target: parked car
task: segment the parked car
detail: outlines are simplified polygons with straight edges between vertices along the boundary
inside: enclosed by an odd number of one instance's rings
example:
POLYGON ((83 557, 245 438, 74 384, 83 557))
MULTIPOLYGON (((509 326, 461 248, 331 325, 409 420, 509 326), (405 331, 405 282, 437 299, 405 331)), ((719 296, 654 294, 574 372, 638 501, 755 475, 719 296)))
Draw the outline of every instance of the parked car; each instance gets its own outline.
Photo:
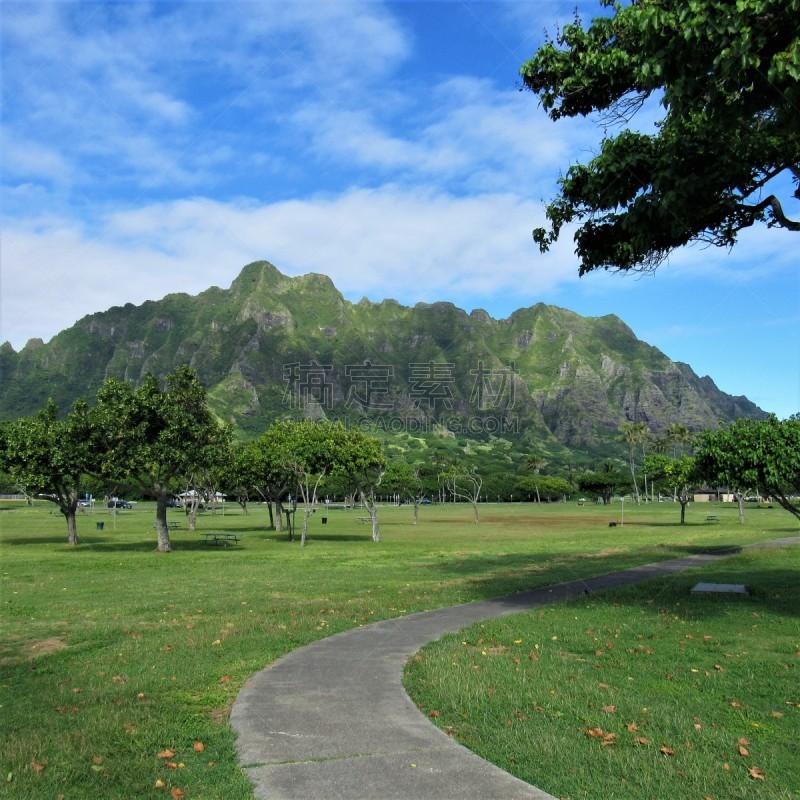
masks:
POLYGON ((123 500, 110 500, 107 505, 108 508, 113 508, 132 509, 132 506, 130 502, 123 500))
POLYGON ((166 507, 171 508, 181 508, 184 506, 183 505, 180 501, 176 500, 168 500, 166 503, 166 507))

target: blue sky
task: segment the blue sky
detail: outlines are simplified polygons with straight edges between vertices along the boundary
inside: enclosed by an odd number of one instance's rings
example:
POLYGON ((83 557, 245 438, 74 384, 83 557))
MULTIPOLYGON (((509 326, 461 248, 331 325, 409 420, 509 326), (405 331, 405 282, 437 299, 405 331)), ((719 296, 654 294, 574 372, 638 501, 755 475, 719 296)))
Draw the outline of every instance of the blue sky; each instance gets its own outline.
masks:
MULTIPOLYGON (((298 0, 287 2, 84 2, 28 3, 9 0, 2 4, 2 248, 0 256, 0 338, 20 349, 31 336, 47 340, 88 313, 177 291, 196 293, 212 285, 227 287, 246 263, 265 258, 289 275, 326 272, 349 300, 394 298, 406 304, 446 299, 468 310, 482 307, 497 319, 542 300, 591 316, 617 314, 642 338, 734 394, 743 394, 781 418, 800 410, 800 237, 762 227, 749 230, 731 252, 694 246, 678 252, 653 276, 590 275, 580 279, 569 233, 544 257, 530 239, 562 171, 596 151, 603 132, 592 119, 550 122, 531 93, 519 91, 518 69, 556 26, 572 20, 574 2, 365 2, 298 0)), ((600 3, 580 2, 584 19, 601 13, 600 3)))

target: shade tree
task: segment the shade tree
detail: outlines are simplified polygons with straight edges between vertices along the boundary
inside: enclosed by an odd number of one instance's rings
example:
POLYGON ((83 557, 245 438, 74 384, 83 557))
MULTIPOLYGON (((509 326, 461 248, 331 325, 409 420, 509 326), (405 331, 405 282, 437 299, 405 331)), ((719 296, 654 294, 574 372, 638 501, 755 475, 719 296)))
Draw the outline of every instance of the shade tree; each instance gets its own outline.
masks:
POLYGON ((78 543, 76 515, 83 481, 86 475, 98 470, 100 450, 92 411, 84 399, 78 399, 64 419, 60 419, 58 406, 51 400, 35 415, 4 424, 0 430, 0 467, 29 495, 34 495, 54 503, 65 519, 67 527, 67 543, 72 546, 78 543))
POLYGON ((386 460, 381 443, 378 439, 368 436, 359 429, 345 429, 341 424, 335 424, 330 427, 335 440, 333 471, 344 474, 353 484, 364 507, 370 515, 373 541, 380 542, 380 531, 377 505, 375 499, 375 490, 381 483, 386 470, 386 460))
POLYGON ((396 495, 413 506, 413 525, 418 524, 419 508, 425 494, 419 468, 402 461, 396 459, 388 462, 386 472, 383 479, 383 486, 389 492, 396 495))
POLYGON ((614 463, 606 460, 597 471, 589 470, 577 476, 577 485, 581 492, 601 498, 604 505, 609 504, 614 494, 623 490, 629 486, 629 482, 619 471, 614 463))
POLYGON ((714 431, 706 431, 699 435, 696 455, 698 472, 708 480, 727 483, 740 491, 744 487, 754 487, 763 495, 771 498, 800 521, 800 423, 800 418, 794 417, 781 421, 773 414, 764 420, 739 419, 714 431))
POLYGON ((800 221, 792 218, 785 203, 800 200, 800 4, 795 0, 645 0, 625 4, 602 0, 609 13, 584 26, 579 17, 550 38, 520 70, 524 86, 536 94, 551 120, 595 115, 605 132, 596 155, 585 163, 571 165, 559 181, 558 195, 545 207, 549 228, 536 228, 533 238, 545 252, 567 227, 578 226, 574 237, 582 275, 597 269, 647 271, 655 269, 678 247, 696 241, 731 248, 741 231, 758 223, 798 233, 800 221), (661 115, 652 132, 632 130, 637 111, 656 111, 659 104, 661 115))
POLYGON ((696 467, 695 459, 690 456, 671 457, 664 454, 651 454, 645 458, 645 466, 653 479, 661 482, 661 485, 669 491, 680 505, 680 524, 685 524, 686 507, 693 497, 693 489, 697 487, 701 479, 696 467))
POLYGON ((230 432, 219 423, 208 407, 205 392, 192 368, 185 366, 166 376, 163 384, 154 374, 148 373, 140 386, 135 388, 129 383, 112 378, 107 379, 98 392, 97 418, 105 452, 101 460, 102 473, 110 479, 119 478, 130 480, 156 499, 157 550, 161 552, 171 552, 172 545, 167 524, 167 502, 174 492, 180 488, 187 476, 212 467, 225 451, 230 440, 230 432))

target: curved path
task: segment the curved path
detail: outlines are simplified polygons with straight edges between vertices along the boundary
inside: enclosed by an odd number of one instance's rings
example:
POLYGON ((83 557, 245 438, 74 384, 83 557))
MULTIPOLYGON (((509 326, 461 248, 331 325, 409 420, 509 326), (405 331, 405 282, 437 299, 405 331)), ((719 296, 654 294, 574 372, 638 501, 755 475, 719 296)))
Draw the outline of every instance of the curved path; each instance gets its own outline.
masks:
MULTIPOLYGON (((722 553, 695 555, 484 601, 478 601, 379 622, 323 639, 289 653, 252 677, 242 688, 232 710, 231 723, 238 735, 237 746, 241 762, 254 784, 255 796, 261 800, 459 800, 497 800, 554 800, 551 796, 476 756, 430 723, 411 701, 401 685, 404 663, 426 643, 478 621, 519 612, 609 588, 622 586, 708 564, 739 551, 740 547, 722 553)), ((800 543, 798 536, 752 546, 777 546, 800 543)))

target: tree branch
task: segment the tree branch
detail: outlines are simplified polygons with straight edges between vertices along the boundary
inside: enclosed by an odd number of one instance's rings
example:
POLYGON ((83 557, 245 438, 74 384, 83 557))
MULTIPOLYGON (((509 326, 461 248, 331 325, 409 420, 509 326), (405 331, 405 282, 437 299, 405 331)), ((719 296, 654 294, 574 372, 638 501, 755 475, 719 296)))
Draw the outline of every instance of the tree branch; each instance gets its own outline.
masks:
POLYGON ((750 213, 754 221, 760 213, 769 208, 773 223, 778 226, 794 232, 800 232, 800 221, 795 221, 788 218, 784 213, 779 199, 774 195, 770 195, 760 203, 754 206, 742 206, 742 208, 750 213))

